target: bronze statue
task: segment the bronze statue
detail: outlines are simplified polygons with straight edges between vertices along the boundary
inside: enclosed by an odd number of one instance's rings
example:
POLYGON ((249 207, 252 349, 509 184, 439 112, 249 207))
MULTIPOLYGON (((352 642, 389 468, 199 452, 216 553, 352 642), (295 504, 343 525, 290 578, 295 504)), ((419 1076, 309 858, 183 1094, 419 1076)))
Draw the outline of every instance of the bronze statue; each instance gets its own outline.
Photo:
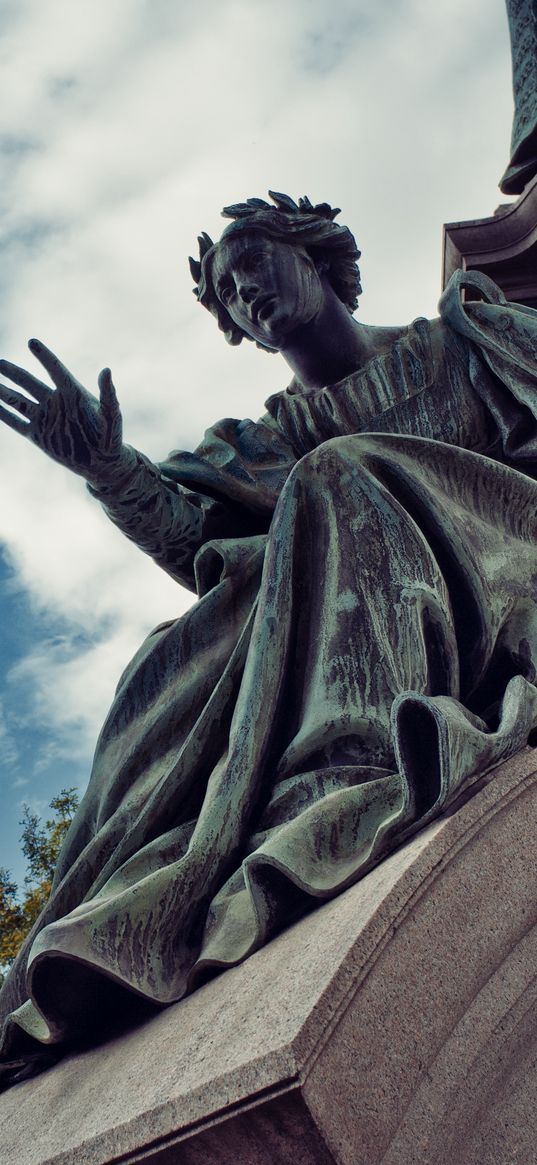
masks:
POLYGON ((481 774, 525 746, 537 724, 537 412, 536 373, 537 311, 507 303, 497 287, 483 275, 456 273, 442 298, 439 318, 392 328, 363 326, 352 315, 360 289, 356 243, 329 206, 272 194, 274 206, 256 198, 225 210, 233 220, 217 244, 202 235, 200 259, 192 262, 197 294, 233 344, 245 338, 283 353, 294 374, 288 389, 271 397, 260 421, 223 419, 210 429, 195 452, 174 452, 159 467, 122 442, 120 413, 109 370, 99 376, 100 402, 88 393, 42 343, 29 345, 56 387, 3 360, 1 396, 3 422, 86 479, 114 523, 178 581, 197 591, 198 601, 183 617, 155 629, 126 669, 97 745, 91 781, 61 855, 50 901, 14 965, 1 995, 4 1030, 0 1069, 7 1084, 39 1068, 88 1033, 179 999, 216 972, 241 961, 289 922, 352 884, 449 804, 481 774), (463 287, 470 286, 480 302, 462 303, 463 287))

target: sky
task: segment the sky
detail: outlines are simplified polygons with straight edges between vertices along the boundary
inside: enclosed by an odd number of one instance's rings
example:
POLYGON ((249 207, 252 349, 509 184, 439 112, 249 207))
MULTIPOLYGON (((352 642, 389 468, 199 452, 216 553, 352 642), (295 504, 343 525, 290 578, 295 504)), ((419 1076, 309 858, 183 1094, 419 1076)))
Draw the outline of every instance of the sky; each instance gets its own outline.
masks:
MULTIPOLYGON (((159 461, 173 448, 194 449, 206 427, 222 416, 260 416, 267 395, 284 388, 291 376, 283 360, 246 343, 231 349, 193 295, 186 259, 202 229, 217 237, 224 227, 220 207, 272 189, 343 207, 339 220, 354 231, 363 254, 359 319, 376 324, 404 324, 419 315, 434 316, 441 287, 442 223, 488 216, 505 200, 496 186, 508 161, 512 114, 510 57, 505 0, 175 0, 0 0, 0 354, 40 374, 26 346, 31 335, 43 339, 93 392, 100 367, 111 365, 124 417, 125 440, 159 461)), ((24 803, 40 814, 63 786, 85 788, 96 738, 121 671, 151 626, 185 611, 193 599, 116 531, 78 478, 56 465, 17 434, 0 425, 0 864, 23 880, 19 824, 24 803)))

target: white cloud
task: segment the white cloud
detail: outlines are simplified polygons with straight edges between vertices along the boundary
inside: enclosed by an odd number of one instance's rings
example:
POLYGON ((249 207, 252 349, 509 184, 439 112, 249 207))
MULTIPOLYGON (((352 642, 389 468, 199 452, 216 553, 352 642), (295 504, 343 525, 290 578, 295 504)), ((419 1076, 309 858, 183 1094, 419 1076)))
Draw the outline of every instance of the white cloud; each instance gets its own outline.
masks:
MULTIPOLYGON (((92 751, 95 744, 95 726, 101 723, 110 704, 120 674, 138 644, 133 642, 132 628, 128 627, 113 632, 103 641, 88 645, 75 647, 68 636, 43 642, 9 672, 7 690, 33 690, 34 697, 25 717, 21 716, 19 723, 31 723, 33 729, 45 726, 55 732, 62 747, 62 755, 85 756, 92 751)), ((51 756, 50 752, 40 758, 40 769, 50 764, 51 756)))

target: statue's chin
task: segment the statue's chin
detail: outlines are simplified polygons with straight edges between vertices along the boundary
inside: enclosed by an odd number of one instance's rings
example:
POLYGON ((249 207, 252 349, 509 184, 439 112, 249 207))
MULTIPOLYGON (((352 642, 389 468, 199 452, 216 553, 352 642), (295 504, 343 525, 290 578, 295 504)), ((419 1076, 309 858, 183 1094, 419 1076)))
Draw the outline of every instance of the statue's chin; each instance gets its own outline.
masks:
POLYGON ((280 349, 284 344, 286 336, 293 329, 285 326, 285 321, 276 313, 270 319, 263 321, 263 325, 262 329, 258 329, 257 333, 253 338, 259 343, 271 349, 280 349))

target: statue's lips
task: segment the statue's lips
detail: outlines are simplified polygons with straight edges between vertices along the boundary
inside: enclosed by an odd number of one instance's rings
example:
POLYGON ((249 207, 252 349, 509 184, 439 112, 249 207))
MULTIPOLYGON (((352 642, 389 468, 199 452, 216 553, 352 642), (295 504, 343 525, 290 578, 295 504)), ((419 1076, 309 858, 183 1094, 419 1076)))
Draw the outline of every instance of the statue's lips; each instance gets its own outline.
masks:
POLYGON ((255 323, 259 322, 263 322, 269 318, 273 314, 273 310, 276 303, 276 297, 272 295, 259 298, 254 304, 252 314, 255 323))

